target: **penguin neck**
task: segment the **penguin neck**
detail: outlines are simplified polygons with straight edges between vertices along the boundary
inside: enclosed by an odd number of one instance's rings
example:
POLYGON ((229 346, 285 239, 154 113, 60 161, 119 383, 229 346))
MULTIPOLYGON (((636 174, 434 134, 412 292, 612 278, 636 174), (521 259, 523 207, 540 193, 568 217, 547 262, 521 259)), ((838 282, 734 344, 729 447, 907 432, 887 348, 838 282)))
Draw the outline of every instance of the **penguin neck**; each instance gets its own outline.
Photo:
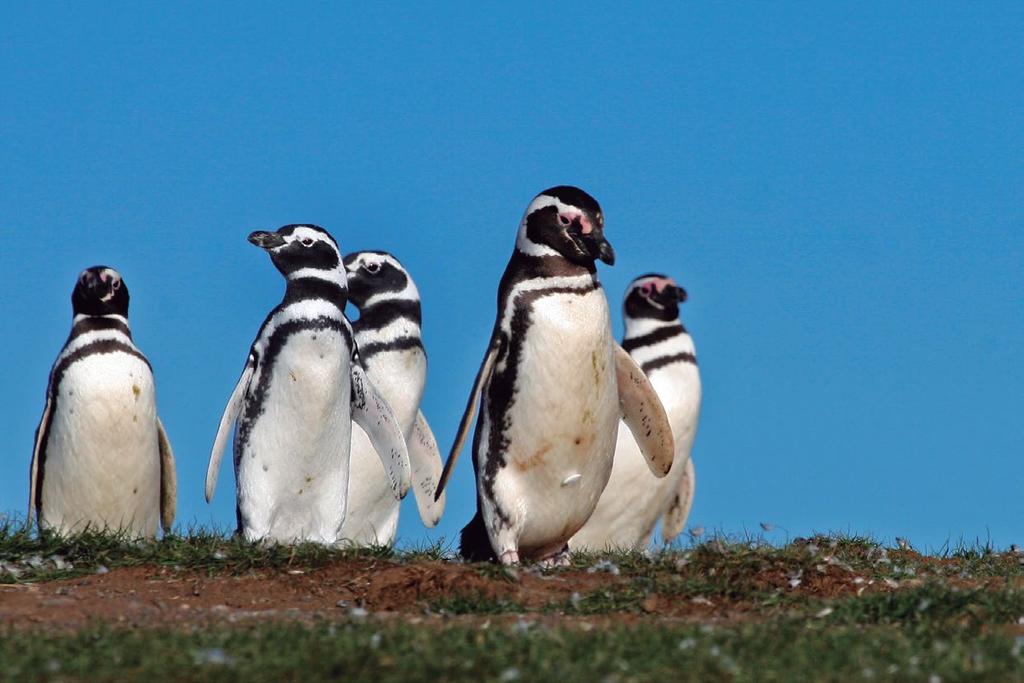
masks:
POLYGON ((634 318, 629 316, 624 316, 625 332, 622 345, 625 350, 635 357, 646 357, 653 353, 662 354, 669 352, 673 353, 686 351, 692 354, 693 348, 692 340, 679 320, 663 320, 651 317, 634 318))
POLYGON ((312 299, 324 300, 335 304, 342 312, 348 299, 347 281, 343 272, 337 273, 330 271, 312 271, 304 269, 294 276, 289 276, 282 305, 287 305, 300 301, 312 299))
POLYGON ((131 330, 127 318, 119 314, 94 315, 82 314, 76 314, 73 319, 72 329, 69 336, 69 340, 90 332, 110 330, 123 334, 130 339, 132 338, 131 330))
MULTIPOLYGON (((518 243, 505 270, 503 280, 513 282, 543 278, 567 278, 568 280, 579 279, 581 284, 588 286, 597 281, 596 268, 593 263, 586 265, 575 264, 548 247, 541 249, 524 249, 518 243)), ((528 242, 527 244, 539 247, 543 246, 528 242)))
POLYGON ((652 317, 643 317, 637 318, 626 315, 624 319, 624 341, 635 340, 656 333, 662 336, 668 335, 685 334, 686 330, 678 318, 668 320, 652 317))
POLYGON ((651 317, 633 318, 625 315, 626 331, 622 346, 641 367, 645 374, 649 375, 654 371, 681 363, 695 367, 697 362, 694 342, 678 319, 669 321, 651 317))
POLYGON ((421 304, 419 298, 400 296, 384 297, 377 295, 369 299, 361 306, 357 307, 360 313, 359 317, 352 325, 357 338, 375 341, 390 341, 403 337, 411 337, 420 338, 422 317, 421 312, 421 304))

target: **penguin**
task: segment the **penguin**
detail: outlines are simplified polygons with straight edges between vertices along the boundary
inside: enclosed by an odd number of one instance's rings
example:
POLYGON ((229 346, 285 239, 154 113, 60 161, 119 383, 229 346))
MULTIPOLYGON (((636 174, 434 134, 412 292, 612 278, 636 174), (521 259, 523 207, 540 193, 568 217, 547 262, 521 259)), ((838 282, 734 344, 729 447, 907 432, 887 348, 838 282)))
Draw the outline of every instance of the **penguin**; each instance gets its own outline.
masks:
POLYGON ((176 475, 173 451, 157 412, 155 385, 150 363, 134 343, 128 321, 129 293, 122 276, 113 268, 96 265, 81 272, 72 293, 73 324, 70 333, 50 372, 43 415, 36 431, 30 470, 28 522, 35 516, 40 532, 52 531, 65 535, 88 530, 115 531, 134 539, 155 538, 160 527, 169 532, 174 519, 176 503, 176 475))
POLYGON ((477 513, 461 533, 460 553, 468 560, 497 560, 506 565, 530 560, 552 565, 568 563, 568 540, 582 527, 594 509, 610 475, 620 416, 635 435, 653 473, 665 477, 673 457, 672 433, 663 408, 642 370, 612 338, 608 303, 597 276, 595 261, 614 264, 614 251, 604 235, 604 218, 597 200, 577 187, 559 186, 543 191, 531 201, 519 226, 514 250, 498 287, 496 322, 437 491, 440 495, 453 468, 479 401, 480 409, 473 445, 477 490, 477 513))
POLYGON ((628 287, 624 299, 625 336, 622 345, 642 368, 657 392, 671 424, 675 447, 673 464, 668 476, 658 481, 651 475, 632 436, 620 429, 611 476, 592 516, 570 542, 571 549, 589 551, 641 549, 649 545, 656 523, 662 519, 662 538, 667 544, 682 531, 693 500, 695 476, 691 452, 697 430, 701 404, 701 383, 693 340, 679 319, 679 305, 687 299, 687 292, 666 275, 651 273, 636 278, 628 287))
MULTIPOLYGON (((352 325, 361 364, 370 380, 390 406, 403 431, 408 449, 412 479, 412 488, 421 519, 429 529, 437 525, 444 508, 444 497, 435 502, 434 497, 442 466, 441 458, 433 433, 419 408, 426 380, 427 358, 421 336, 421 306, 419 292, 412 278, 396 257, 383 251, 362 251, 349 254, 343 260, 347 273, 349 301, 360 313, 352 325)), ((348 514, 341 533, 343 538, 356 545, 390 545, 396 537, 400 506, 393 496, 389 480, 365 432, 356 425, 352 432, 348 514)))
POLYGON ((346 514, 352 423, 357 422, 369 437, 383 465, 394 497, 400 500, 409 488, 410 468, 402 430, 386 401, 381 398, 359 364, 351 326, 344 314, 347 297, 347 280, 341 253, 334 238, 320 226, 292 224, 273 232, 257 231, 248 235, 248 241, 266 251, 286 282, 284 298, 265 319, 251 347, 247 362, 222 416, 211 453, 206 480, 206 500, 212 501, 223 450, 235 422, 234 455, 238 533, 248 540, 281 543, 312 542, 329 545, 339 544, 346 514))

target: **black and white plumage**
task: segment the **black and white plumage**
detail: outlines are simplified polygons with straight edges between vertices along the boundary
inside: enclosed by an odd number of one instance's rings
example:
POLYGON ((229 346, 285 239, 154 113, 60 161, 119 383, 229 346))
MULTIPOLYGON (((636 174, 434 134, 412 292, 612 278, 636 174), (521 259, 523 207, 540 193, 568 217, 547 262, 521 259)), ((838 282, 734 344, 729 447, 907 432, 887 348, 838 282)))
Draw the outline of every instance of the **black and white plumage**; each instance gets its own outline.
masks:
POLYGON ((607 301, 596 274, 595 260, 613 263, 615 254, 603 234, 604 220, 599 204, 579 188, 560 186, 542 192, 531 202, 520 225, 514 251, 498 288, 497 315, 488 349, 477 377, 439 488, 443 489, 465 438, 479 399, 481 408, 473 444, 478 497, 478 513, 461 534, 461 553, 468 559, 498 559, 505 564, 528 560, 558 561, 564 558, 568 541, 591 515, 610 473, 620 414, 639 436, 653 469, 663 476, 672 462, 672 435, 663 411, 643 373, 612 339, 607 301))
POLYGON ((371 439, 385 468, 394 498, 404 497, 409 485, 409 463, 401 427, 358 363, 351 327, 343 312, 347 299, 347 280, 340 251, 332 236, 319 226, 287 225, 273 233, 258 231, 249 235, 250 242, 266 250, 287 284, 283 301, 271 311, 258 332, 241 377, 224 411, 211 454, 206 483, 206 500, 212 500, 222 453, 235 421, 234 459, 237 487, 238 531, 248 539, 288 543, 306 541, 333 544, 342 540, 341 531, 346 514, 352 423, 357 422, 371 439))
POLYGON ((675 457, 669 475, 659 481, 650 473, 631 434, 620 430, 611 477, 593 514, 569 545, 580 550, 639 549, 649 544, 656 523, 661 519, 663 541, 669 542, 682 531, 693 500, 695 476, 691 452, 698 425, 701 402, 701 384, 693 340, 679 319, 679 304, 686 300, 686 291, 665 275, 648 274, 636 278, 627 289, 624 301, 625 338, 622 345, 646 373, 659 396, 671 423, 675 446, 675 457))
POLYGON ((97 265, 82 272, 72 293, 73 321, 71 332, 51 370, 42 420, 37 428, 30 473, 29 518, 36 515, 40 530, 50 529, 65 534, 89 529, 121 531, 132 537, 156 537, 159 526, 168 531, 175 516, 176 478, 173 452, 157 413, 154 381, 150 363, 133 342, 128 322, 129 292, 120 274, 112 268, 97 265))
MULTIPOLYGON (((436 525, 444 509, 444 498, 435 501, 434 496, 441 470, 441 459, 432 431, 419 408, 426 380, 427 358, 422 341, 420 295, 412 278, 395 256, 379 250, 350 253, 344 259, 348 280, 349 300, 361 314, 352 325, 360 361, 370 380, 390 406, 404 433, 410 460, 413 490, 422 521, 428 528, 436 525)), ((400 504, 393 496, 389 480, 371 443, 363 430, 357 426, 353 428, 347 517, 342 530, 342 538, 359 545, 393 543, 397 531, 400 504)))

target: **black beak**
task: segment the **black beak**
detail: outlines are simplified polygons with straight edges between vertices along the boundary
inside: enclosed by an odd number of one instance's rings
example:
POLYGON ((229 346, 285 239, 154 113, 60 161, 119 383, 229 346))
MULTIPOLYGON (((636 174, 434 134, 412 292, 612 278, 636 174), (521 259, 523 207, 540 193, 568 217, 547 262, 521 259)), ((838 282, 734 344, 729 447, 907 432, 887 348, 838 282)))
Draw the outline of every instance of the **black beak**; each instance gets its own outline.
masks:
POLYGON ((613 249, 609 242, 601 235, 597 243, 597 256, 600 260, 609 265, 614 265, 615 259, 615 254, 613 249))
POLYGON ((681 287, 674 285, 666 285, 661 291, 655 294, 653 298, 660 304, 665 305, 681 303, 686 301, 688 297, 686 290, 681 287))
POLYGON ((613 248, 603 235, 603 228, 595 226, 589 234, 580 234, 579 239, 585 249, 592 258, 600 260, 609 265, 614 265, 615 259, 615 254, 613 248))
POLYGON ((263 249, 268 250, 276 248, 285 244, 284 238, 277 234, 264 231, 254 231, 247 238, 249 242, 263 249))

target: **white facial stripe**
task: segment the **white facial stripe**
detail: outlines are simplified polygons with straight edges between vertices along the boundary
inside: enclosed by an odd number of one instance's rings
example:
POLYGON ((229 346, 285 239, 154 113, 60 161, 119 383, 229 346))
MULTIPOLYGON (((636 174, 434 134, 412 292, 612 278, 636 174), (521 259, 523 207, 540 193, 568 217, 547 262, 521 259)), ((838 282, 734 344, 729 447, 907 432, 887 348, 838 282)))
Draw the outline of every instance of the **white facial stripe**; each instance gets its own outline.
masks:
POLYGON ((517 237, 516 246, 521 253, 531 256, 560 256, 559 252, 550 246, 536 243, 529 239, 524 228, 517 237))
POLYGON ((338 247, 325 233, 306 226, 301 226, 294 229, 291 235, 285 238, 287 242, 306 239, 325 242, 329 244, 338 252, 338 247))
POLYGON ((292 280, 296 280, 302 278, 311 278, 320 279, 336 283, 347 289, 347 274, 345 268, 339 265, 339 266, 329 270, 314 268, 303 268, 293 271, 287 275, 287 279, 292 280))
POLYGON ((517 236, 516 246, 521 252, 533 256, 540 256, 559 255, 557 251, 550 247, 532 242, 526 235, 527 219, 530 214, 537 210, 552 206, 556 207, 559 213, 582 214, 582 209, 564 203, 552 196, 542 194, 536 197, 527 208, 522 218, 517 236))
POLYGON ((363 303, 362 307, 365 308, 381 302, 401 300, 402 301, 420 301, 420 296, 418 290, 411 278, 407 276, 407 283, 403 290, 396 292, 383 292, 379 294, 375 294, 370 297, 363 303))
POLYGON ((369 264, 377 264, 381 266, 388 264, 406 275, 407 282, 403 290, 396 292, 384 292, 371 295, 361 306, 365 308, 386 301, 420 301, 420 294, 412 278, 394 256, 382 254, 365 252, 359 254, 347 267, 347 272, 350 276, 354 277, 360 269, 369 264))
POLYGON ((350 273, 354 273, 360 269, 373 264, 383 267, 384 264, 389 264, 398 270, 404 273, 408 276, 407 272, 395 258, 388 255, 365 252, 357 256, 355 260, 351 262, 347 268, 350 273))
POLYGON ((528 207, 524 215, 523 221, 524 223, 527 216, 537 210, 552 206, 556 206, 560 213, 565 212, 576 214, 583 212, 580 208, 564 203, 555 197, 541 194, 535 198, 528 207))

